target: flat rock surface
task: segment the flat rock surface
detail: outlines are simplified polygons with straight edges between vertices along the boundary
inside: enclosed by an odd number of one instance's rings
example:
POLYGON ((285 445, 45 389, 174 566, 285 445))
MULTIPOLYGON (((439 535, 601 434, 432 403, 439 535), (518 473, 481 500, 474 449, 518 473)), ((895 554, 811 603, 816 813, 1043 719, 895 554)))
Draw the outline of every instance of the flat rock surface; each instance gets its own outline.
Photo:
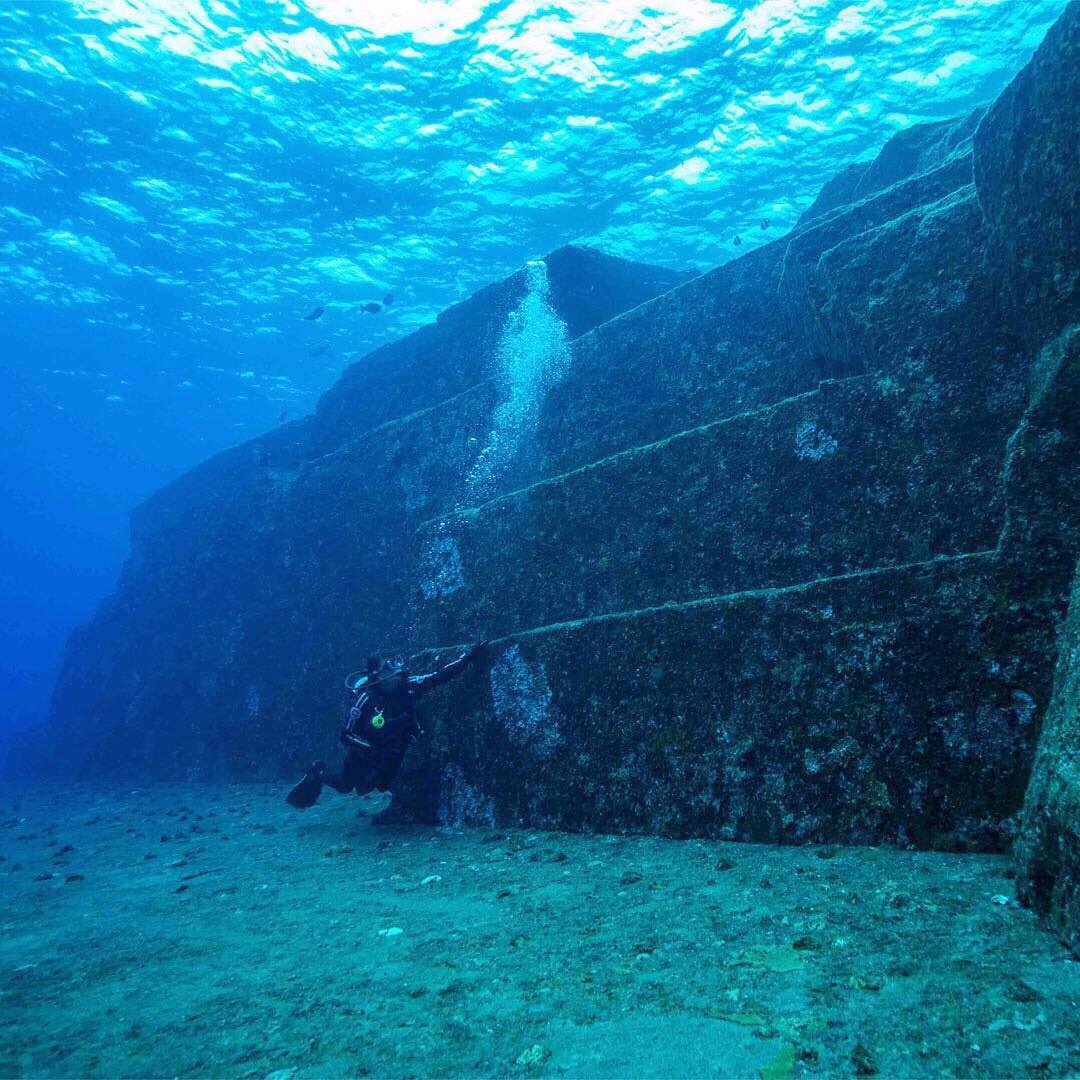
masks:
POLYGON ((0 1074, 7 1076, 521 1076, 1065 1076, 1080 1073, 1080 965, 1014 901, 1008 859, 866 848, 785 848, 664 839, 375 826, 366 800, 328 796, 303 815, 288 809, 278 788, 256 785, 157 785, 145 788, 0 789, 0 871, 4 900, 0 946, 0 1074))

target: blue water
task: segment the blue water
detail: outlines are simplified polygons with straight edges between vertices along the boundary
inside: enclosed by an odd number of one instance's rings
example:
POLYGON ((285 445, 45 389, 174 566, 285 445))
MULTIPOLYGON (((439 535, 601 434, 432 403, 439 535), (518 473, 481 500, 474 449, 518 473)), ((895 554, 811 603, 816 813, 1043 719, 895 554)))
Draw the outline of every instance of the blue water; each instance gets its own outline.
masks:
POLYGON ((774 0, 732 5, 696 0, 534 2, 530 0, 286 0, 235 4, 214 0, 47 0, 0 7, 0 359, 5 387, 0 441, 0 724, 22 725, 42 715, 64 637, 110 586, 126 547, 126 511, 152 489, 210 453, 305 413, 348 364, 522 263, 572 240, 671 267, 714 266, 786 231, 829 176, 914 122, 959 114, 993 97, 1035 47, 1065 0, 945 0, 941 2, 774 0))

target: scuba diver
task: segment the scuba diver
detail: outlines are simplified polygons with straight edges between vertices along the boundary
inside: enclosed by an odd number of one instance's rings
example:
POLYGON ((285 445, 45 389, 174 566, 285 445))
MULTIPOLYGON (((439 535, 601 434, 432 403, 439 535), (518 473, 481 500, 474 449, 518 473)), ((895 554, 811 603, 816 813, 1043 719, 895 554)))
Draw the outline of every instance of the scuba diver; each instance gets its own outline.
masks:
POLYGON ((315 761, 286 797, 288 803, 299 810, 315 805, 324 783, 344 794, 354 791, 360 796, 374 789, 387 790, 402 761, 413 736, 422 733, 416 714, 416 699, 427 690, 446 682, 463 671, 485 648, 488 642, 480 642, 455 660, 427 675, 409 675, 405 667, 381 662, 378 656, 369 657, 364 675, 354 674, 345 679, 347 687, 357 695, 340 736, 345 748, 345 757, 338 772, 327 773, 323 761, 315 761))

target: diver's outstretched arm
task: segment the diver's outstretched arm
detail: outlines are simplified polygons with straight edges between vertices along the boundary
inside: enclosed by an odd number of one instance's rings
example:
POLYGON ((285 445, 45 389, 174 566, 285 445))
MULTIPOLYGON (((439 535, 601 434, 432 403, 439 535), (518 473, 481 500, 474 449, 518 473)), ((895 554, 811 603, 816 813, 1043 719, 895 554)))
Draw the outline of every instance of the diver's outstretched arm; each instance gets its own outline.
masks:
POLYGON ((455 660, 428 674, 409 677, 409 685, 415 690, 421 692, 449 681, 464 670, 487 647, 488 641, 482 641, 473 646, 455 660))

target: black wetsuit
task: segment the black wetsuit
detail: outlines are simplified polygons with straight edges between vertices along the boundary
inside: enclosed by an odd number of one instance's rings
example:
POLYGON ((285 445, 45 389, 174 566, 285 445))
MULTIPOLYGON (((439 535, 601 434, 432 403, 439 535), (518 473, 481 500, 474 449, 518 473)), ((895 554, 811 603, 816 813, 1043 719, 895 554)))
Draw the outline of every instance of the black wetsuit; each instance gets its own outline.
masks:
POLYGON ((403 671, 384 676, 376 674, 363 678, 355 688, 358 695, 340 735, 346 754, 338 770, 325 774, 318 762, 290 793, 287 801, 299 808, 314 805, 324 782, 339 792, 364 794, 374 789, 387 790, 403 759, 413 737, 421 731, 416 713, 416 700, 426 691, 448 681, 461 672, 480 651, 476 646, 457 659, 429 674, 409 675, 403 671))

